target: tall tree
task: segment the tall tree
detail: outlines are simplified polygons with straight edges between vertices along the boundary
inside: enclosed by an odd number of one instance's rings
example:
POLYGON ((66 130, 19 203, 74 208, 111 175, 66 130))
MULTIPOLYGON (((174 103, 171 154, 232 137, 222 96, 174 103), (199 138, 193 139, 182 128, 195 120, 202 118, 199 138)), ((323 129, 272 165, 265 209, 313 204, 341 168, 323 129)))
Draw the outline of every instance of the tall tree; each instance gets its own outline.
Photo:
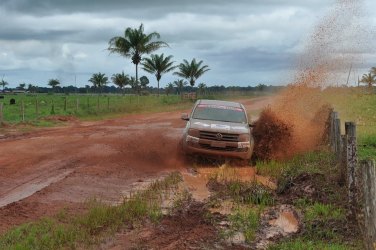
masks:
POLYGON ((101 94, 103 86, 107 85, 108 81, 108 77, 103 73, 103 74, 99 72, 100 73, 94 73, 90 79, 88 81, 92 83, 94 87, 99 89, 101 94))
POLYGON ((174 85, 177 87, 179 95, 182 97, 182 91, 185 85, 186 87, 187 83, 187 81, 186 83, 183 79, 179 79, 179 80, 174 81, 174 85))
POLYGON ((177 66, 173 66, 174 61, 171 61, 171 60, 173 56, 164 57, 164 54, 158 55, 154 54, 149 58, 144 58, 143 61, 142 66, 143 64, 143 69, 149 73, 153 74, 156 76, 158 87, 158 96, 159 98, 160 90, 160 82, 162 75, 171 71, 175 69, 176 67, 177 66))
POLYGON ((184 58, 183 63, 181 63, 178 67, 179 71, 175 72, 174 74, 186 79, 189 80, 190 85, 193 87, 195 83, 196 80, 209 70, 210 70, 208 66, 209 65, 202 65, 203 61, 196 62, 196 61, 195 57, 190 63, 186 60, 184 58))
POLYGON ((206 84, 202 83, 201 82, 198 86, 198 88, 200 95, 203 95, 205 91, 206 87, 207 88, 206 84))
POLYGON ((128 75, 124 74, 124 72, 116 74, 114 74, 111 78, 113 83, 120 88, 124 96, 124 87, 130 84, 130 80, 128 75))
POLYGON ((365 74, 363 75, 360 81, 361 82, 367 84, 370 89, 371 89, 374 84, 376 84, 376 75, 374 75, 370 72, 371 73, 365 74))
POLYGON ((142 76, 140 79, 140 81, 139 81, 141 89, 146 89, 148 84, 149 84, 149 80, 146 76, 142 76))
POLYGON ((139 81, 136 81, 135 77, 131 77, 129 83, 130 81, 130 85, 134 92, 138 94, 139 95, 141 94, 141 90, 146 88, 149 83, 149 79, 145 76, 142 76, 139 81))
POLYGON ((172 83, 168 83, 168 85, 166 87, 166 92, 167 96, 172 93, 173 93, 174 89, 174 84, 172 83))
POLYGON ((38 86, 32 84, 28 84, 28 86, 27 90, 32 93, 36 93, 38 89, 38 86))
POLYGON ((108 50, 112 53, 116 53, 128 58, 131 58, 133 64, 135 64, 136 72, 136 81, 138 81, 138 64, 141 62, 143 54, 149 54, 163 47, 167 47, 169 45, 163 41, 159 41, 160 37, 160 34, 156 32, 153 32, 149 34, 144 34, 144 27, 142 23, 139 28, 127 28, 124 33, 124 36, 117 36, 110 39, 109 44, 108 50))
POLYGON ((9 85, 8 84, 8 82, 4 81, 4 80, 3 78, 0 82, 0 86, 2 86, 2 92, 6 91, 5 90, 5 86, 9 85))
POLYGON ((48 85, 52 87, 53 91, 55 91, 55 88, 60 85, 60 81, 57 79, 50 79, 48 83, 48 85))

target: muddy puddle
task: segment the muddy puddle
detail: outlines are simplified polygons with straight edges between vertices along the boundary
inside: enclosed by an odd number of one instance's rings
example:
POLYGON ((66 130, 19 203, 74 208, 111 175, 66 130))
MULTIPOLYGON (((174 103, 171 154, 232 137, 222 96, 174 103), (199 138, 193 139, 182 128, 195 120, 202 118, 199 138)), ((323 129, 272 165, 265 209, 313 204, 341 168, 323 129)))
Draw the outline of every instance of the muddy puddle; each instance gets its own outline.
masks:
POLYGON ((268 177, 256 175, 256 171, 254 167, 246 167, 236 168, 228 167, 224 165, 220 167, 202 167, 193 169, 189 169, 181 173, 185 184, 192 195, 193 199, 202 202, 208 198, 209 198, 211 193, 208 188, 207 184, 210 178, 215 178, 219 181, 232 181, 251 182, 255 181, 273 190, 277 188, 276 184, 268 177))

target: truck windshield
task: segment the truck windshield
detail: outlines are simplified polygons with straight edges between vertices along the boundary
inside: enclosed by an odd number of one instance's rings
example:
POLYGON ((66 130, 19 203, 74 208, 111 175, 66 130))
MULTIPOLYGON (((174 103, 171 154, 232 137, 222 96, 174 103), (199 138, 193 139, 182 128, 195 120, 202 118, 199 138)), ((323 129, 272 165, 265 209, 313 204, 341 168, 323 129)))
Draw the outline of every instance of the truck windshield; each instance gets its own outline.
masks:
POLYGON ((193 116, 194 119, 209 120, 238 123, 247 123, 246 117, 243 109, 239 107, 232 107, 217 105, 210 105, 200 104, 195 108, 193 116))

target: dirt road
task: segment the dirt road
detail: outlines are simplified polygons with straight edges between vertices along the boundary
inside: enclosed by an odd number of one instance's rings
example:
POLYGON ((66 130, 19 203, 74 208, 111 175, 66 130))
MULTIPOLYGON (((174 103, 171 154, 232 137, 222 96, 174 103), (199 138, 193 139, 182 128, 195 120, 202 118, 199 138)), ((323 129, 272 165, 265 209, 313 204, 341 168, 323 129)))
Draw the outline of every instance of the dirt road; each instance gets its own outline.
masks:
MULTIPOLYGON (((106 202, 113 203, 120 201, 123 195, 131 189, 133 183, 140 182, 155 178, 172 170, 185 169, 176 156, 177 142, 185 125, 184 121, 180 120, 180 112, 163 113, 140 115, 131 115, 121 118, 97 122, 79 122, 73 123, 66 127, 42 130, 26 135, 0 139, 0 233, 15 225, 36 219, 43 216, 54 214, 62 208, 66 208, 67 212, 76 213, 82 209, 82 202, 89 198, 96 197, 106 202)), ((242 101, 248 111, 255 112, 271 102, 271 98, 260 98, 242 101)))

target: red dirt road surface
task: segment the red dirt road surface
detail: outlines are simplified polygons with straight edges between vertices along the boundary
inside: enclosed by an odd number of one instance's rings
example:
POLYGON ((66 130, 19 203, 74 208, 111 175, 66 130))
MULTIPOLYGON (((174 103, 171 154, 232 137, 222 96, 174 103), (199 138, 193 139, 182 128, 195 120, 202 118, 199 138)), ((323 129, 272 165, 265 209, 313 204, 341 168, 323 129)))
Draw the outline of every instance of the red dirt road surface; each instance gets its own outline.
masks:
MULTIPOLYGON (((106 202, 113 203, 119 202, 124 194, 131 189, 133 183, 140 182, 160 176, 172 170, 179 170, 185 167, 179 160, 176 149, 185 122, 180 119, 180 112, 167 112, 165 113, 130 115, 122 118, 96 122, 75 122, 66 127, 40 130, 30 134, 0 139, 0 234, 15 225, 34 220, 43 216, 55 214, 63 208, 72 213, 80 212, 83 207, 82 202, 90 198, 96 197, 106 202)), ((256 111, 261 109, 271 102, 271 98, 260 98, 242 101, 248 111, 256 111)))

